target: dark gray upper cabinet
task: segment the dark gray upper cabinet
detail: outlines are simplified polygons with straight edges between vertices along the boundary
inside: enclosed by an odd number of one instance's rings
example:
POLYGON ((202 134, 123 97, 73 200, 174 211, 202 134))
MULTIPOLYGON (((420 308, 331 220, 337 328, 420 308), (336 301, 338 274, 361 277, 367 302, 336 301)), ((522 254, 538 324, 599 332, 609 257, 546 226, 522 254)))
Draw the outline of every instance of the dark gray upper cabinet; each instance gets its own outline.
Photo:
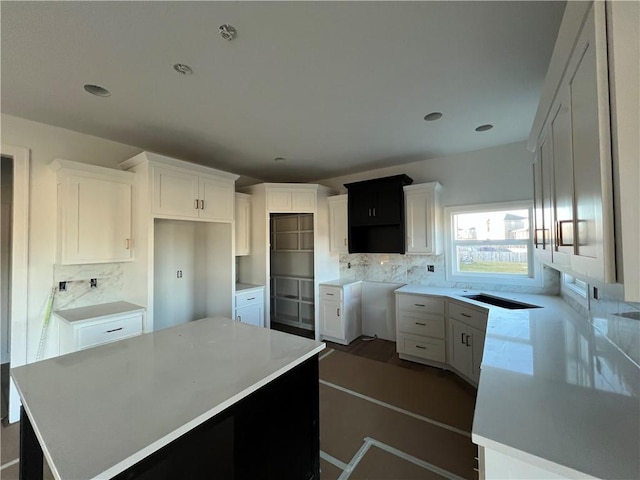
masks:
POLYGON ((346 184, 348 191, 349 253, 405 253, 405 211, 403 187, 412 183, 412 179, 405 174, 346 184))

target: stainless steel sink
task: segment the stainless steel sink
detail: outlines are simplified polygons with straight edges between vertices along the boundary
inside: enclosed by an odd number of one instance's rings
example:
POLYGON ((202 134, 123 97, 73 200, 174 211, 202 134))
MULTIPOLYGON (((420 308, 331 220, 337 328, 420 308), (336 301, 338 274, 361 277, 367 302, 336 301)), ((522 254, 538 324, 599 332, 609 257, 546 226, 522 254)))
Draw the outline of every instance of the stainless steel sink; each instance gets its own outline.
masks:
POLYGON ((479 302, 492 305, 497 306, 508 309, 519 309, 542 308, 542 307, 536 305, 528 304, 521 302, 514 301, 491 295, 485 294, 473 294, 471 295, 462 295, 463 297, 478 301, 479 302))

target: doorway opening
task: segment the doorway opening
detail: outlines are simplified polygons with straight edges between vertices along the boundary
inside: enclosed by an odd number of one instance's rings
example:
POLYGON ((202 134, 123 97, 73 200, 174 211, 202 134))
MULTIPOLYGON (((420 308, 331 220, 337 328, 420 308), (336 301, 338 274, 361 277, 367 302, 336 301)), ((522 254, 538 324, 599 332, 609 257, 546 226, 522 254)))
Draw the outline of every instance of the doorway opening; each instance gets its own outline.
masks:
POLYGON ((312 213, 280 213, 270 215, 270 297, 271 306, 270 324, 272 329, 286 332, 309 338, 315 338, 314 260, 314 219, 312 213))

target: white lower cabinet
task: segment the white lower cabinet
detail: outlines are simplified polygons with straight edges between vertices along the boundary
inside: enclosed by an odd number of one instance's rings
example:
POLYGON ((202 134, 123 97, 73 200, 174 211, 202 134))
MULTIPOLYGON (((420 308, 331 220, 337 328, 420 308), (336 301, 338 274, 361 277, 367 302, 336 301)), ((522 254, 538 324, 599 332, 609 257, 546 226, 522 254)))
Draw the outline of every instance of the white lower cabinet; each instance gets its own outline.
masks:
POLYGON ((416 295, 396 293, 397 345, 397 351, 402 359, 417 361, 422 363, 422 361, 444 363, 446 359, 445 342, 445 300, 441 298, 429 297, 422 295, 416 295))
POLYGON ((477 385, 479 379, 485 336, 487 317, 487 311, 481 307, 474 307, 460 303, 454 300, 449 300, 448 319, 448 364, 464 377, 477 385))
POLYGON ((65 354, 132 337, 141 334, 145 311, 142 307, 125 302, 114 302, 106 304, 57 311, 53 314, 58 319, 59 331, 59 354, 65 354))
POLYGON ((260 286, 251 289, 237 290, 235 297, 235 313, 234 317, 236 321, 260 327, 264 327, 264 287, 260 286))
POLYGON ((361 302, 362 285, 360 281, 349 284, 341 285, 319 285, 320 307, 320 333, 322 339, 346 345, 362 335, 361 302))

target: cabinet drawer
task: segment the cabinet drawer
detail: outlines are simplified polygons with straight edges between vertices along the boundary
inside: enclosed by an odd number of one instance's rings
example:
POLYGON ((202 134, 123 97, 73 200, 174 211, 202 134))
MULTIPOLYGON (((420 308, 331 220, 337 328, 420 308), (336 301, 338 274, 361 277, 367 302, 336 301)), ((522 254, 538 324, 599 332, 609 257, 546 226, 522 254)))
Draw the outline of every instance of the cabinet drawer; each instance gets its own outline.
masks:
POLYGON ((400 332, 413 334, 444 339, 445 333, 445 325, 444 316, 427 313, 401 310, 399 315, 398 326, 400 332))
POLYGON ((425 338, 402 334, 398 336, 398 351, 401 353, 439 362, 445 362, 445 341, 437 339, 425 338))
POLYGON ((236 304, 236 308, 240 308, 244 306, 259 304, 262 304, 264 296, 262 291, 250 291, 252 292, 241 293, 237 293, 235 297, 236 304))
POLYGON ((444 315, 445 307, 445 299, 437 298, 419 295, 410 295, 398 294, 397 299, 398 305, 400 310, 406 310, 427 312, 428 313, 444 315))
POLYGON ((136 315, 98 323, 77 328, 77 337, 76 346, 78 350, 114 341, 141 334, 142 332, 142 315, 136 315))
POLYGON ((449 317, 455 319, 473 327, 483 330, 486 330, 486 326, 488 314, 486 311, 483 312, 474 308, 469 307, 453 301, 449 301, 449 317))
POLYGON ((325 286, 319 286, 319 293, 320 299, 338 301, 342 299, 343 290, 341 287, 325 286))

